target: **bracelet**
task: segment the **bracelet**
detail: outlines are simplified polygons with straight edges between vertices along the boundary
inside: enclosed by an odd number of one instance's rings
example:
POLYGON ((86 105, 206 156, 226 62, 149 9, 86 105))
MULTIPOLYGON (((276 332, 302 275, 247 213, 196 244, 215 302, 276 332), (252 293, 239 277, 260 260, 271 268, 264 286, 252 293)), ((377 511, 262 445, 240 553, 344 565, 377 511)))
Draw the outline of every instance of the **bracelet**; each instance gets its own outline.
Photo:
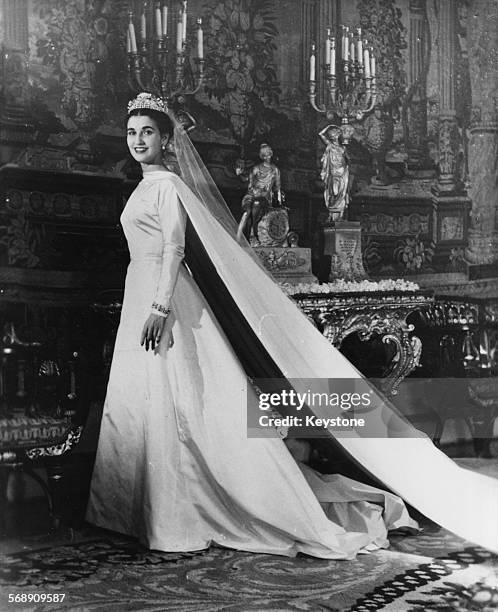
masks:
POLYGON ((152 302, 152 309, 158 311, 164 315, 164 316, 168 316, 170 314, 171 310, 171 309, 164 306, 156 302, 152 302))

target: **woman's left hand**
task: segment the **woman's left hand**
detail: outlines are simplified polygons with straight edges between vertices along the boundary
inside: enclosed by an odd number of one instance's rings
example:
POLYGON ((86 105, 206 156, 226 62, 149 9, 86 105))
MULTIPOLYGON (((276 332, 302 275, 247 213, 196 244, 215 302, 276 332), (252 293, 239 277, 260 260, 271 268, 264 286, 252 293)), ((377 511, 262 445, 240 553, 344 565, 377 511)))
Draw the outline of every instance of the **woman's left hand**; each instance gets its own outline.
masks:
POLYGON ((163 334, 166 330, 166 324, 167 318, 153 313, 151 313, 143 326, 140 343, 143 347, 145 343, 145 350, 149 350, 150 347, 153 351, 158 346, 163 334))

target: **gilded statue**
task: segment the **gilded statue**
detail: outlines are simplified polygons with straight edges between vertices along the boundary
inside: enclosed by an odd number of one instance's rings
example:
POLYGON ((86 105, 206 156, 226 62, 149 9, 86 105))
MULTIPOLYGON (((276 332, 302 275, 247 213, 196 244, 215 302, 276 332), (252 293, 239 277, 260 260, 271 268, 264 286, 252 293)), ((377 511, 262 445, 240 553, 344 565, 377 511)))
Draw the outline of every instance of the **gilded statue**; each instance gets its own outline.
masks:
POLYGON ((345 146, 341 143, 342 132, 340 127, 332 124, 325 127, 319 134, 326 147, 321 159, 322 166, 321 177, 324 183, 324 196, 325 204, 329 212, 327 223, 335 222, 344 218, 349 202, 349 174, 348 159, 345 146))
POLYGON ((242 198, 242 209, 243 213, 238 229, 238 237, 241 238, 244 234, 253 246, 259 246, 260 242, 258 234, 258 224, 272 205, 273 200, 275 195, 279 206, 282 204, 282 198, 280 172, 277 166, 270 162, 274 153, 271 148, 266 142, 260 145, 259 156, 262 161, 254 166, 249 173, 247 194, 242 198))

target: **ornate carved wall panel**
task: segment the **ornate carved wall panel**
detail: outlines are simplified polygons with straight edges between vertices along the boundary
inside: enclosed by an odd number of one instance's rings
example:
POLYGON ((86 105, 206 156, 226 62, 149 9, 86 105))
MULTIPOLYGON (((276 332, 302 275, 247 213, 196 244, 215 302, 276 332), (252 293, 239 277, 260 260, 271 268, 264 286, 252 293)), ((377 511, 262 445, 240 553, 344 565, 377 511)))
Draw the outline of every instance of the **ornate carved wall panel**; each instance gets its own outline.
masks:
MULTIPOLYGON (((417 192, 417 178, 412 173, 429 167, 428 152, 440 168, 432 204, 439 212, 430 238, 446 248, 433 254, 440 270, 456 261, 490 266, 496 260, 497 242, 496 182, 496 43, 496 3, 486 0, 354 0, 283 0, 189 0, 189 18, 204 16, 206 51, 211 63, 208 90, 188 102, 200 125, 192 135, 237 216, 243 189, 233 169, 242 152, 248 165, 257 158, 257 146, 263 139, 271 142, 291 201, 303 195, 317 200, 322 187, 318 179, 316 124, 320 119, 310 111, 306 95, 310 43, 322 47, 327 25, 362 25, 378 55, 383 112, 371 114, 357 130, 357 139, 351 147, 353 190, 361 189, 384 158, 387 181, 402 188, 408 184, 417 192), (467 230, 465 186, 473 202, 468 241, 467 230), (286 78, 284 93, 279 78, 286 78), (408 142, 402 128, 408 127, 408 142)), ((128 4, 125 0, 100 0, 89 3, 72 0, 2 0, 2 103, 0 120, 0 164, 11 162, 37 168, 123 176, 128 172, 122 122, 127 97, 125 28, 128 4)), ((106 205, 100 199, 66 199, 67 192, 45 199, 39 194, 22 193, 16 236, 32 245, 9 256, 39 267, 56 256, 47 252, 28 255, 39 231, 54 232, 41 212, 58 220, 96 221, 106 205)), ((376 234, 371 232, 368 247, 375 257, 376 234)), ((421 211, 402 210, 404 220, 421 211)), ((14 207, 20 195, 12 192, 9 196, 14 207)), ((7 262, 8 244, 1 244, 7 262)))

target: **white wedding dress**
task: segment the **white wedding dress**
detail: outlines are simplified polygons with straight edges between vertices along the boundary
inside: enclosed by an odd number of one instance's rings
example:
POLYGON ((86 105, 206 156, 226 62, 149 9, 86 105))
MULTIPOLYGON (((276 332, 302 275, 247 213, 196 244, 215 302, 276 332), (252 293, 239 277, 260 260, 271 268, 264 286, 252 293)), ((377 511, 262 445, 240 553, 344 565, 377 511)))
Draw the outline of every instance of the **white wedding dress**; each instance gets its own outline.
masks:
MULTIPOLYGON (((212 261, 245 318, 287 378, 360 377, 354 367, 320 335, 295 306, 234 241, 178 177, 167 171, 148 171, 128 201, 121 219, 131 256, 103 416, 87 515, 89 521, 99 526, 138 537, 147 547, 167 551, 201 550, 214 543, 242 550, 292 556, 300 552, 323 558, 351 558, 360 550, 387 545, 387 529, 416 526, 398 497, 340 476, 322 476, 296 463, 282 440, 275 438, 248 438, 246 408, 247 378, 226 337, 182 260, 185 222, 188 214, 212 261), (172 312, 167 323, 174 341, 171 347, 165 334, 157 350, 146 352, 139 342, 142 328, 157 293, 165 300, 171 299, 172 312)), ((460 535, 498 550, 498 482, 460 469, 423 437, 365 439, 354 436, 337 441, 365 468, 432 519, 460 535)))
POLYGON ((387 528, 416 526, 397 497, 340 477, 330 486, 308 467, 300 469, 280 438, 248 438, 246 407, 247 378, 204 298, 185 266, 181 264, 186 215, 177 195, 174 176, 167 172, 156 171, 147 173, 127 203, 121 219, 131 256, 103 417, 87 519, 100 526, 137 537, 150 548, 168 551, 190 551, 206 548, 211 542, 242 550, 292 556, 300 552, 324 558, 350 558, 363 548, 387 546, 387 528), (141 331, 159 286, 164 300, 171 296, 172 315, 168 319, 174 342, 170 347, 166 336, 156 351, 145 351, 139 342, 141 331), (326 515, 306 479, 322 488, 321 499, 332 521, 326 515))

